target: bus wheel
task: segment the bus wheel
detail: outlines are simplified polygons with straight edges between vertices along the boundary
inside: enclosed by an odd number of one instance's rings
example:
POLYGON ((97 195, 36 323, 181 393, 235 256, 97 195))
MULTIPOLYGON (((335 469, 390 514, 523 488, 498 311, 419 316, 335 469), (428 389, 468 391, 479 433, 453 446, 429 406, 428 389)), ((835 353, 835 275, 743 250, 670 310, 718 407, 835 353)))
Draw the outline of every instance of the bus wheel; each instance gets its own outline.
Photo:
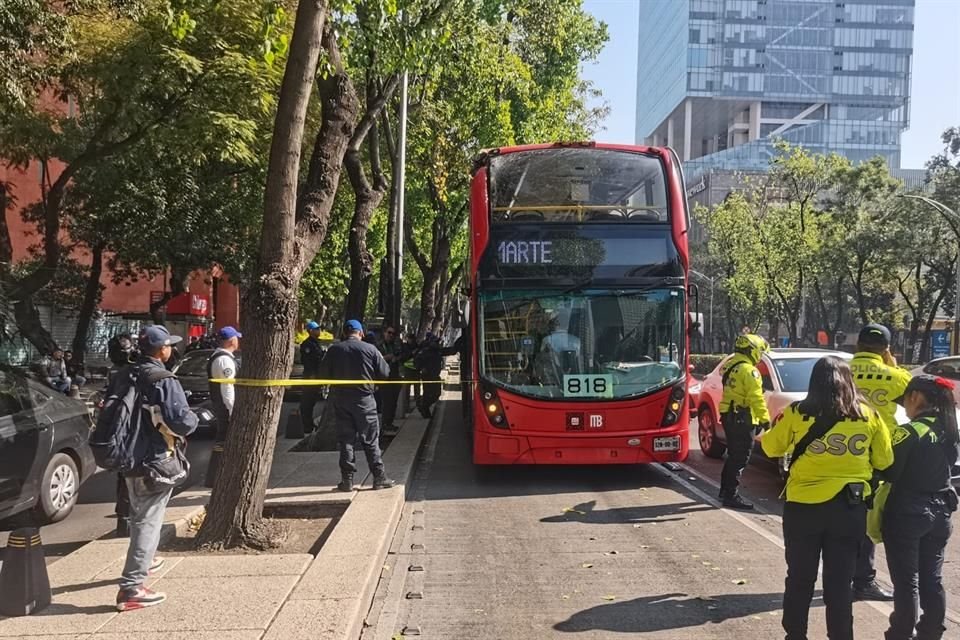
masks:
POLYGON ((698 435, 700 447, 704 455, 711 458, 722 458, 727 447, 718 439, 716 433, 716 420, 711 409, 707 404, 700 408, 698 415, 698 435))

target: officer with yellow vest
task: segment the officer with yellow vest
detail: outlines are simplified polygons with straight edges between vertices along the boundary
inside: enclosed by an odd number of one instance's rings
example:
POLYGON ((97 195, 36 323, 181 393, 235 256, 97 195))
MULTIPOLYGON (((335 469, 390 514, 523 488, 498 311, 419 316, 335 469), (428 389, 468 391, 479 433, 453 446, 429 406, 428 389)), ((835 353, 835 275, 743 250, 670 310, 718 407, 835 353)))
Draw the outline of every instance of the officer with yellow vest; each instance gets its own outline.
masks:
MULTIPOLYGON (((892 435, 897 426, 896 413, 898 399, 902 397, 911 377, 910 373, 898 367, 896 360, 890 351, 891 334, 888 328, 880 324, 870 323, 861 328, 855 355, 850 364, 856 386, 865 399, 878 413, 892 435)), ((894 596, 876 583, 875 546, 870 537, 864 536, 853 581, 855 600, 891 601, 894 596)))
POLYGON ((762 436, 761 447, 770 458, 788 457, 790 461, 783 518, 783 532, 787 565, 782 622, 788 640, 807 640, 808 616, 821 557, 823 561, 823 598, 826 608, 827 637, 831 640, 853 640, 852 592, 851 587, 860 542, 866 536, 867 498, 871 492, 870 482, 875 471, 889 467, 893 461, 890 433, 874 410, 859 400, 848 363, 834 356, 826 356, 814 364, 807 398, 789 406, 770 431, 762 436))
POLYGON ((721 475, 720 499, 725 507, 746 510, 753 510, 753 505, 741 497, 738 490, 741 475, 749 460, 754 444, 754 438, 757 432, 769 428, 770 416, 764 399, 761 376, 756 366, 763 354, 770 350, 764 338, 754 334, 746 334, 738 337, 734 345, 735 352, 723 368, 723 393, 719 409, 727 446, 727 456, 721 475))
POLYGON ((893 435, 895 463, 882 474, 891 485, 882 515, 882 531, 890 574, 894 585, 894 608, 884 640, 940 640, 945 632, 946 595, 941 581, 945 549, 952 532, 951 516, 958 508, 958 498, 951 481, 951 469, 958 459, 958 428, 952 381, 929 375, 918 375, 908 383, 903 403, 911 422, 898 427, 893 435))

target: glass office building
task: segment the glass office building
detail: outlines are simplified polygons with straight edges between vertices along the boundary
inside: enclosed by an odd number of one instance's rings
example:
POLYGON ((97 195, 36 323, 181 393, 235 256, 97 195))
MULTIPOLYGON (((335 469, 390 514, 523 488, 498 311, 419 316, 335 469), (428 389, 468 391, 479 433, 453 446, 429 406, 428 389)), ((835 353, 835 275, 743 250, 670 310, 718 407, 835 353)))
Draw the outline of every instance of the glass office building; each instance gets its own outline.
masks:
POLYGON ((892 168, 900 167, 900 135, 908 126, 914 11, 915 0, 645 0, 640 3, 636 136, 640 143, 674 146, 685 162, 689 178, 709 170, 764 170, 768 165, 774 139, 780 138, 818 152, 836 152, 858 162, 881 154, 892 168))

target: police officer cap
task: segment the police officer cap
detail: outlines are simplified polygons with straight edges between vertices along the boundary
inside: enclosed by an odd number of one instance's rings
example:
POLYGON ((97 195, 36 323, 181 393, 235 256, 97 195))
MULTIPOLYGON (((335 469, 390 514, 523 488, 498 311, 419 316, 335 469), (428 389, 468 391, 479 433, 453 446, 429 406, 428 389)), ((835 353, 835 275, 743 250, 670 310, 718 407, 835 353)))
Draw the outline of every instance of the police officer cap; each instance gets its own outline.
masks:
POLYGON ((919 374, 911 379, 904 392, 904 396, 913 391, 917 391, 934 396, 944 392, 952 392, 955 386, 953 382, 942 377, 928 374, 919 374))
POLYGON ((306 324, 306 329, 309 330, 316 330, 320 329, 320 325, 316 322, 312 320, 306 324))
POLYGON ((344 327, 345 331, 350 332, 363 332, 363 326, 358 320, 352 319, 346 322, 344 327))
POLYGON ((858 341, 860 344, 886 347, 890 345, 891 339, 891 334, 888 328, 880 324, 874 323, 864 325, 859 334, 858 341))

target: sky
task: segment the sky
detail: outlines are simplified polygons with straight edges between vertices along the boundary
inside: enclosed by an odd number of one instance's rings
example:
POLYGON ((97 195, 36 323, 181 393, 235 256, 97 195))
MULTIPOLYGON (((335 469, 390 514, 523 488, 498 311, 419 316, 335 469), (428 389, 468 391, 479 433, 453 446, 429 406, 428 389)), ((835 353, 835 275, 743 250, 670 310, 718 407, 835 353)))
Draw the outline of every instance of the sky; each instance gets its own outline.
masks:
MULTIPOLYGON (((902 135, 902 168, 923 168, 925 162, 944 148, 939 137, 943 130, 951 126, 960 126, 960 0, 916 0, 910 128, 902 135)), ((584 66, 584 74, 602 93, 610 113, 596 139, 601 141, 631 143, 635 141, 635 118, 638 10, 643 0, 584 0, 584 8, 608 25, 610 39, 597 61, 584 66)))

